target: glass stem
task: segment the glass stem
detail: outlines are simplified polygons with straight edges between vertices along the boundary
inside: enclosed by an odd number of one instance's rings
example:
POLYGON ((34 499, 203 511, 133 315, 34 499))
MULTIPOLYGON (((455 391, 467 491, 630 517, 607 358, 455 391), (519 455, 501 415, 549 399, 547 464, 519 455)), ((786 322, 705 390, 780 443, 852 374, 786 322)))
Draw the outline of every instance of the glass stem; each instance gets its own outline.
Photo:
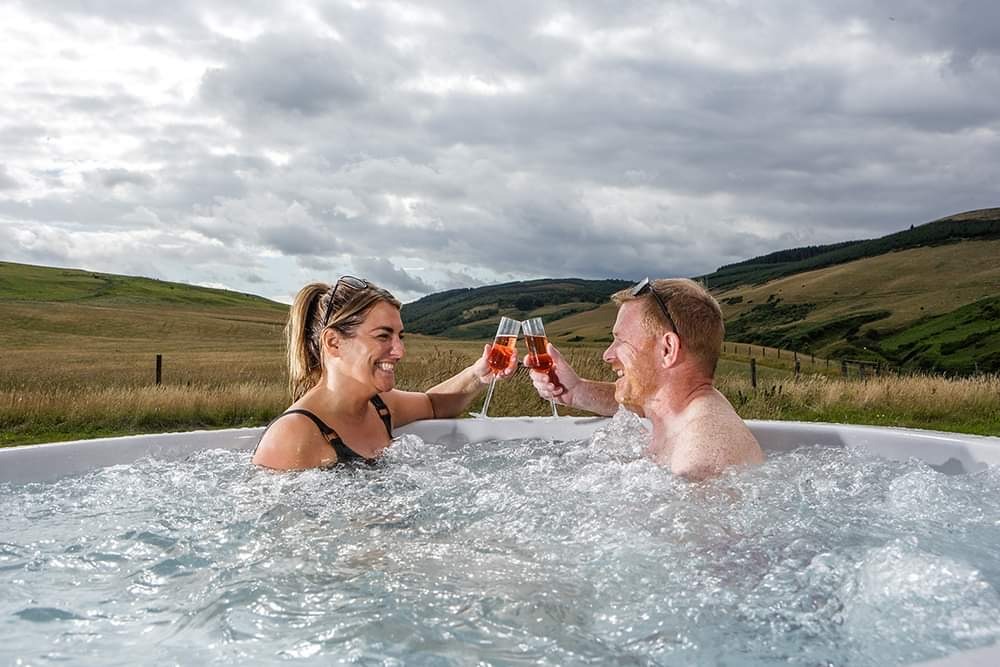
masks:
POLYGON ((549 399, 549 402, 551 406, 552 414, 553 417, 559 417, 556 405, 554 399, 549 399))
POLYGON ((494 388, 497 380, 497 376, 495 373, 492 378, 484 401, 483 406, 480 416, 484 418, 488 416, 488 408, 493 394, 494 388))

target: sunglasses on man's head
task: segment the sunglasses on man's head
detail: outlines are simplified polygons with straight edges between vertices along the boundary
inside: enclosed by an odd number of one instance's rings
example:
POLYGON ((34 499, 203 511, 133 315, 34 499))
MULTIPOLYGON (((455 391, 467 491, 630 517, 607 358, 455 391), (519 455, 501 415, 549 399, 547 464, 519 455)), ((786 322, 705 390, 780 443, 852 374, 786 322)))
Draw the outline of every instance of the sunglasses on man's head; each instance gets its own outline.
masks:
POLYGON ((678 329, 669 313, 666 304, 652 287, 650 279, 646 277, 634 285, 629 292, 631 296, 638 297, 647 291, 650 292, 674 332, 679 335, 678 329))
POLYGON ((328 324, 331 314, 334 310, 332 306, 336 298, 338 290, 344 285, 354 290, 365 289, 372 287, 370 283, 363 279, 348 275, 344 275, 339 278, 332 291, 330 299, 330 306, 328 306, 324 323, 324 327, 328 324))

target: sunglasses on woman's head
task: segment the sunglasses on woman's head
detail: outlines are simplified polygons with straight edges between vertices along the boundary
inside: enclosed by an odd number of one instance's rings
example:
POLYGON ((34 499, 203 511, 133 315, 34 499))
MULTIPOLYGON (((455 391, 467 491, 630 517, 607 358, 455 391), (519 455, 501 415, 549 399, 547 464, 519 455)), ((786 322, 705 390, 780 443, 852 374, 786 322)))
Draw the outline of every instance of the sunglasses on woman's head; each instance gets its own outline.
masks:
POLYGON ((344 275, 339 278, 332 290, 329 304, 324 322, 324 328, 329 322, 330 317, 333 310, 333 304, 336 298, 338 290, 344 285, 355 290, 366 289, 371 287, 370 283, 363 279, 348 275, 344 275))
POLYGON ((649 278, 647 277, 635 284, 629 292, 631 296, 638 297, 647 291, 650 292, 672 329, 675 333, 679 335, 678 329, 668 311, 666 304, 652 287, 649 278))

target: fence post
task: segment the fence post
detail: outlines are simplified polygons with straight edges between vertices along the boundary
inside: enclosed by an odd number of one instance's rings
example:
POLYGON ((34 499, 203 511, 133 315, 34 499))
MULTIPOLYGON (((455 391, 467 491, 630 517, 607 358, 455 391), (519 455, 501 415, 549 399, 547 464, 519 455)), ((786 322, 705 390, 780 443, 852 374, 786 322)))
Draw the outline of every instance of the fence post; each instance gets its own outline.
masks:
POLYGON ((841 372, 842 376, 846 378, 848 375, 848 368, 846 360, 842 360, 841 363, 841 372))
POLYGON ((754 390, 757 386, 757 375, 756 362, 755 358, 751 357, 750 361, 751 379, 751 385, 754 390))
POLYGON ((155 384, 160 386, 162 377, 162 354, 157 353, 155 360, 155 384))
POLYGON ((800 374, 800 362, 796 357, 794 365, 795 376, 797 380, 800 374))

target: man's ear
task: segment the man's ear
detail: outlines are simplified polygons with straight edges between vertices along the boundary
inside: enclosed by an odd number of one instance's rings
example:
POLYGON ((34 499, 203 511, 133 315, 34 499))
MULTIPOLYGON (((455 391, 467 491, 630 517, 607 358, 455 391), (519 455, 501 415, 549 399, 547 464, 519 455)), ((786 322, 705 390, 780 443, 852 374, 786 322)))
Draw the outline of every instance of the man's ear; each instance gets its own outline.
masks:
POLYGON ((680 348, 679 346, 680 340, 676 333, 671 331, 663 333, 658 340, 658 351, 660 354, 659 361, 663 368, 668 368, 676 364, 679 359, 680 348))

